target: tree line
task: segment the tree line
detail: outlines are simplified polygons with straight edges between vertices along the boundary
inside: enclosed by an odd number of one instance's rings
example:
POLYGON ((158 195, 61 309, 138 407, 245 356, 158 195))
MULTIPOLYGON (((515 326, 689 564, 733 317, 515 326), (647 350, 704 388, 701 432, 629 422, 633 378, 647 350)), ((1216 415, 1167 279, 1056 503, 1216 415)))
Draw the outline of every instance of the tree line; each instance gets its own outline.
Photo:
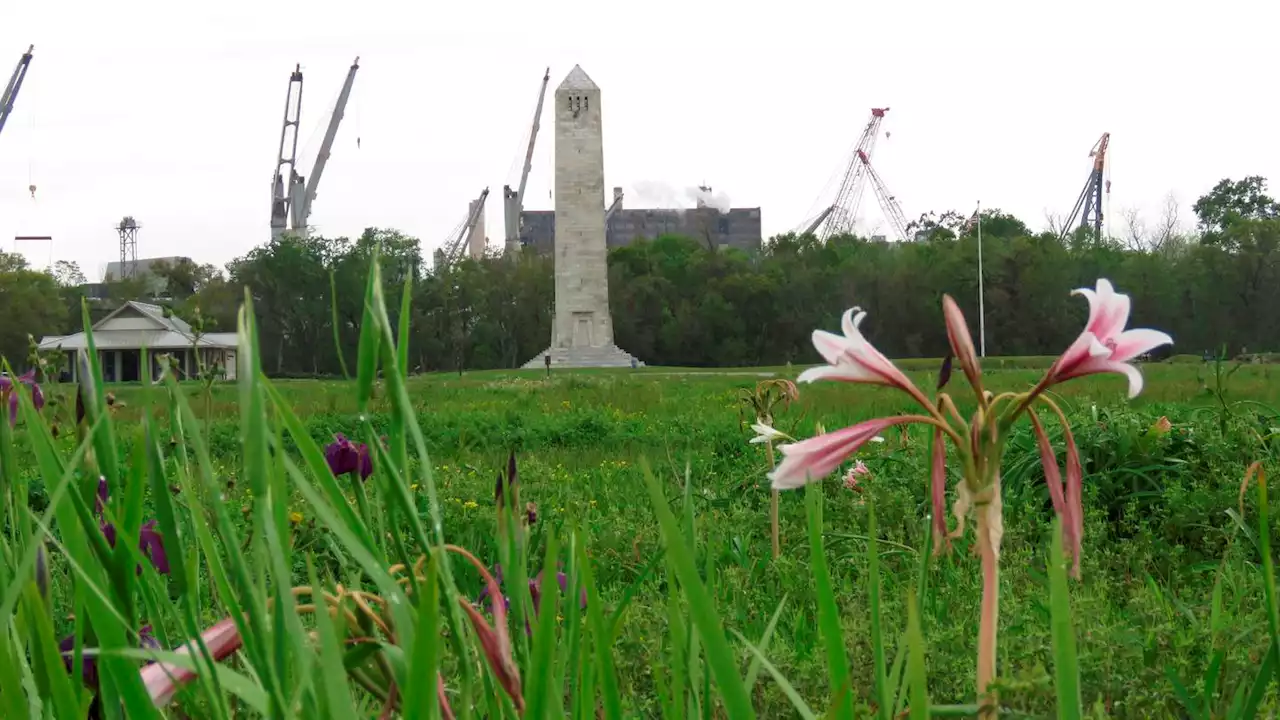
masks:
MULTIPOLYGON (((856 305, 870 313, 862 329, 890 357, 937 357, 948 348, 938 306, 943 291, 957 298, 978 331, 978 234, 960 213, 927 213, 914 223, 918 241, 898 244, 848 235, 822 241, 790 234, 770 238, 758 254, 712 249, 695 239, 669 235, 615 249, 609 255, 610 300, 617 344, 653 366, 748 366, 814 362, 810 334, 814 328, 838 329, 841 312, 856 305)), ((1081 328, 1087 303, 1067 297, 1070 290, 1105 276, 1133 298, 1132 324, 1169 331, 1179 353, 1276 351, 1280 343, 1280 204, 1268 195, 1264 178, 1253 177, 1221 181, 1194 205, 1196 227, 1182 231, 1172 202, 1162 218, 1150 224, 1130 213, 1108 237, 1031 230, 1022 220, 997 210, 983 211, 981 225, 987 354, 1009 356, 1057 354, 1081 328)), ((234 330, 236 313, 247 289, 257 311, 264 369, 279 376, 337 375, 354 366, 365 279, 376 248, 393 309, 405 285, 412 295, 410 363, 420 372, 517 367, 545 350, 550 337, 554 296, 553 259, 528 253, 514 260, 495 257, 426 269, 418 240, 393 230, 369 229, 357 239, 289 236, 265 243, 221 268, 187 262, 155 269, 167 285, 158 300, 189 319, 199 307, 207 330, 234 330)), ((60 262, 48 271, 32 270, 19 255, 0 253, 0 351, 16 368, 25 365, 29 338, 79 330, 83 277, 72 263, 60 262)), ((91 304, 97 317, 126 299, 147 299, 140 282, 108 282, 106 300, 91 304)))

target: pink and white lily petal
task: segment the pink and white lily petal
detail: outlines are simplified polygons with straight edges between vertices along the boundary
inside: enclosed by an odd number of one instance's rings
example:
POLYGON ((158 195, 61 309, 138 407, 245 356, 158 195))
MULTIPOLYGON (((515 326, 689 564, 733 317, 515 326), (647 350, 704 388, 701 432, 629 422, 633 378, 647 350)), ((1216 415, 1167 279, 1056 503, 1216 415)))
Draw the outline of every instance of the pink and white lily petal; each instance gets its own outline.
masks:
POLYGON ((855 307, 843 313, 842 322, 843 336, 817 329, 813 332, 812 340, 815 347, 828 364, 806 370, 797 378, 797 382, 813 382, 819 380, 835 380, 885 385, 898 388, 918 394, 910 380, 890 361, 867 341, 860 331, 860 326, 867 313, 855 307))
POLYGON ((1083 288, 1074 290, 1072 294, 1083 295, 1090 303, 1090 315, 1085 329, 1052 366, 1043 383, 1044 387, 1073 378, 1098 373, 1113 373, 1126 375, 1129 381, 1129 398, 1136 397, 1144 387, 1141 373, 1128 362, 1162 345, 1172 344, 1173 340, 1167 333, 1149 329, 1125 330, 1132 304, 1128 296, 1116 292, 1108 279, 1098 279, 1096 289, 1083 288))
POLYGON ((795 489, 814 481, 819 481, 832 473, 845 461, 886 428, 896 425, 913 422, 930 422, 929 418, 918 416, 894 416, 868 420, 840 430, 820 435, 801 441, 782 445, 778 448, 784 457, 775 470, 768 475, 774 489, 795 489))
POLYGON ((951 547, 951 540, 947 533, 947 527, 945 501, 946 485, 946 440, 940 428, 935 428, 932 439, 931 462, 931 502, 933 543, 935 557, 951 547))
POLYGON ((943 301, 944 319, 949 342, 953 355, 959 363, 971 386, 979 397, 982 397, 983 391, 980 366, 974 344, 962 311, 952 297, 944 294, 943 301))
MULTIPOLYGON (((180 687, 195 678, 196 674, 188 669, 167 663, 153 662, 140 670, 143 682, 155 706, 164 707, 170 702, 180 687)), ((202 633, 201 638, 215 662, 219 662, 238 650, 242 644, 242 639, 233 619, 225 618, 202 633)), ((176 650, 179 654, 200 656, 199 645, 193 641, 176 650)))
POLYGON ((793 439, 788 435, 778 430, 766 423, 759 421, 751 425, 751 429, 757 434, 749 442, 752 444, 756 444, 793 439))
POLYGON ((1072 575, 1078 579, 1080 574, 1080 559, 1082 548, 1083 522, 1082 491, 1083 472, 1078 450, 1069 426, 1063 424, 1064 438, 1066 446, 1066 463, 1065 484, 1057 460, 1056 453, 1039 418, 1033 412, 1028 414, 1032 424, 1052 504, 1062 523, 1063 544, 1072 557, 1072 575))

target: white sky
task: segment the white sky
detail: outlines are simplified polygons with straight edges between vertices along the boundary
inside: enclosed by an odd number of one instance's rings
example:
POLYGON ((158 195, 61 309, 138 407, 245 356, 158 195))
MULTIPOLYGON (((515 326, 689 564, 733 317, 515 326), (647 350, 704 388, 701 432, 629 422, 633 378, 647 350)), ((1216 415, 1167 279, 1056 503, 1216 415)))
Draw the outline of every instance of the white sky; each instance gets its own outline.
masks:
MULTIPOLYGON (((874 105, 891 107, 873 162, 911 219, 926 210, 1000 207, 1039 227, 1047 211, 1069 211, 1089 173, 1088 151, 1103 131, 1112 132, 1111 228, 1120 232, 1120 209, 1138 206, 1154 220, 1167 193, 1175 192, 1190 223, 1190 204, 1221 178, 1260 174, 1280 179, 1274 83, 1280 5, 1264 0, 1204 4, 1129 0, 1053 2, 743 2, 650 0, 640 4, 507 0, 461 3, 224 0, 205 4, 127 0, 110 2, 10 2, 0 23, 0 85, 29 43, 36 54, 12 117, 0 136, 0 247, 12 251, 14 234, 53 234, 52 257, 77 261, 92 280, 119 254, 114 225, 127 213, 142 222, 139 256, 187 255, 201 262, 224 263, 268 239, 270 187, 289 72, 300 61, 306 77, 300 145, 307 173, 348 65, 359 54, 362 67, 313 210, 312 225, 325 235, 356 235, 366 226, 394 227, 422 239, 427 255, 464 217, 468 200, 490 186, 487 220, 490 243, 501 244, 501 186, 516 183, 542 71, 552 66, 552 90, 578 62, 603 89, 606 186, 661 182, 680 189, 706 181, 738 206, 762 206, 765 235, 793 229, 814 212, 833 173, 840 169, 874 105)), ((525 208, 551 208, 551 135, 545 114, 525 208)), ((861 207, 869 225, 881 220, 869 187, 861 207)), ((22 249, 40 267, 50 260, 48 247, 22 249)))

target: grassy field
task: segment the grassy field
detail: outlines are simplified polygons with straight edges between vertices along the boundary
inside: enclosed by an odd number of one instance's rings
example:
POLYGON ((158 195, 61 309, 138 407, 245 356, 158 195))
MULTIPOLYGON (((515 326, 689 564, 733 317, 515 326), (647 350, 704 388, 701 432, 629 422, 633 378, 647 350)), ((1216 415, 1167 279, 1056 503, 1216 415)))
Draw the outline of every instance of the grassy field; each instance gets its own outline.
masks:
MULTIPOLYGON (((473 373, 412 378, 408 386, 442 494, 445 536, 491 563, 497 558, 493 481, 511 450, 517 451, 522 501, 536 502, 539 518, 531 538, 538 549, 549 527, 583 534, 604 605, 612 606, 634 591, 614 648, 628 715, 654 717, 670 686, 669 594, 660 571, 629 591, 662 546, 659 527, 645 488, 643 466, 652 467, 670 500, 689 490, 705 578, 727 627, 759 639, 777 608, 782 607, 767 655, 800 694, 819 707, 831 691, 815 607, 803 493, 782 494, 782 557, 770 560, 768 467, 761 445, 750 445, 742 394, 767 376, 794 377, 799 367, 711 371, 647 368, 637 371, 473 373)), ((1196 694, 1215 651, 1224 651, 1212 704, 1215 708, 1252 679, 1269 643, 1263 588, 1257 574, 1258 550, 1227 511, 1239 511, 1242 475, 1249 462, 1279 458, 1280 367, 1245 366, 1220 385, 1210 364, 1176 362, 1145 365, 1146 391, 1132 403, 1125 401, 1123 379, 1110 376, 1073 381, 1059 388, 1083 455, 1085 528, 1082 580, 1070 584, 1084 704, 1102 717, 1182 717, 1172 674, 1196 694), (1167 434, 1150 430, 1162 416, 1173 423, 1167 434), (1210 622, 1217 580, 1220 609, 1210 622)), ((896 639, 906 624, 905 599, 925 563, 926 591, 921 602, 931 696, 937 702, 972 703, 980 581, 969 534, 948 555, 932 561, 925 540, 928 506, 928 433, 920 428, 900 435, 896 430, 861 454, 872 474, 857 492, 827 480, 823 533, 858 697, 869 704, 873 677, 866 556, 867 501, 874 501, 879 528, 885 637, 896 639)), ((1043 718, 1054 709, 1046 560, 1052 514, 1033 437, 1024 425, 1008 444, 1004 477, 1005 528, 1000 647, 1002 704, 1011 711, 1043 718)), ((901 394, 825 382, 801 387, 800 400, 775 421, 779 428, 806 438, 819 422, 828 429, 909 409, 901 394)), ((216 385, 208 398, 194 385, 184 387, 197 416, 209 415, 208 442, 225 503, 249 516, 236 386, 216 385)), ((319 444, 360 431, 352 382, 281 381, 274 384, 319 444)), ((296 557, 313 553, 320 568, 346 575, 330 529, 295 498, 291 533, 296 557)), ((123 453, 139 442, 141 415, 151 402, 166 416, 159 391, 119 386, 111 411, 123 453)), ((1047 358, 987 362, 991 390, 1020 389, 1035 383, 1047 358)), ((766 676, 755 685, 753 701, 761 717, 795 716, 785 693, 766 676)), ((934 387, 937 361, 904 362, 920 387, 934 387)), ((374 395, 371 420, 378 433, 389 427, 387 399, 374 395)), ((44 490, 39 474, 29 470, 35 508, 44 490)), ((478 593, 480 580, 464 574, 458 579, 465 593, 478 593)), ((63 401, 49 417, 65 426, 70 404, 63 401)), ((1246 499, 1244 522, 1257 524, 1253 500, 1246 499)), ((428 502, 415 484, 415 501, 425 516, 428 502)), ((72 599, 62 595, 55 602, 69 610, 72 599)), ((1263 705, 1278 706, 1273 688, 1263 705)))

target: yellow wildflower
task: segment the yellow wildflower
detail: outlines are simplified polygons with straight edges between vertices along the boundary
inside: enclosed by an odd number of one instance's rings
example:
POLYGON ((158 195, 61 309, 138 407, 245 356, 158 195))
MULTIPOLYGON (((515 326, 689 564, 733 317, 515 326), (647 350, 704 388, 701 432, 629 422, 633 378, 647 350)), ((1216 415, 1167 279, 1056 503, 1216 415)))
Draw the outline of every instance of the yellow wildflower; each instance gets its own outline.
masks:
POLYGON ((295 525, 301 523, 303 519, 303 516, 300 512, 294 511, 290 513, 289 518, 290 522, 295 525))

